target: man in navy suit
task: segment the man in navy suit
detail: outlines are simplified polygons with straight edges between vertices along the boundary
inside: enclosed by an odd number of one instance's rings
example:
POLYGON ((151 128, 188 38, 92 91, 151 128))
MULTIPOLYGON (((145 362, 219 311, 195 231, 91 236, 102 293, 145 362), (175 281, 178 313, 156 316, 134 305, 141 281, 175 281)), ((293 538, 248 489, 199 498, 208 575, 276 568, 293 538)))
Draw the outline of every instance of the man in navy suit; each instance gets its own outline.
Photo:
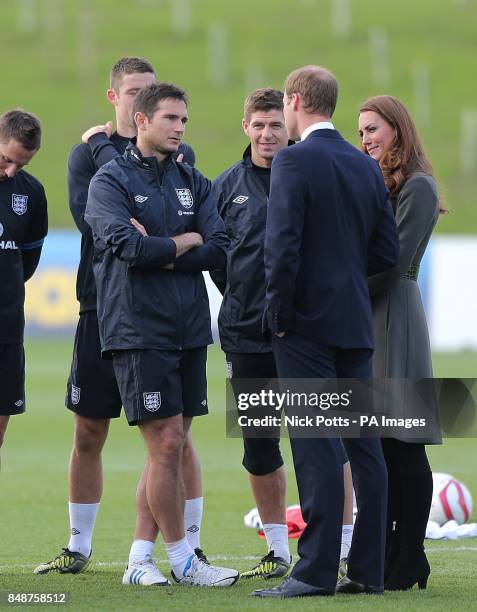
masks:
MULTIPOLYGON (((267 291, 266 321, 272 334, 272 344, 279 378, 354 378, 371 379, 373 343, 371 309, 366 276, 396 266, 399 252, 398 233, 379 166, 342 138, 331 122, 337 99, 338 85, 334 76, 326 69, 316 66, 306 66, 291 73, 285 83, 284 112, 289 139, 302 141, 277 153, 273 162, 265 247, 267 291)), ((288 578, 279 587, 253 592, 259 597, 290 597, 332 595, 336 591, 345 593, 379 593, 383 592, 387 474, 379 439, 343 439, 351 465, 358 506, 358 513, 348 563, 348 573, 337 586, 343 494, 343 451, 339 438, 292 438, 291 443, 302 511, 307 524, 298 546, 299 559, 288 578)))

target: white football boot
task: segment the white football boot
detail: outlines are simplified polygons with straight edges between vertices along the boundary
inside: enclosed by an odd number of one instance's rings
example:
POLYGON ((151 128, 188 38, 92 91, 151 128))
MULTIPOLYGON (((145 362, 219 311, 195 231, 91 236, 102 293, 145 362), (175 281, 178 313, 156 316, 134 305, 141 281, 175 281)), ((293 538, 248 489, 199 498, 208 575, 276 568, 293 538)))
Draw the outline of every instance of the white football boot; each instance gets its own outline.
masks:
POLYGON ((158 586, 166 586, 171 584, 168 579, 164 576, 156 566, 151 556, 147 555, 145 558, 139 561, 129 564, 126 569, 122 580, 122 584, 127 585, 158 586))
POLYGON ((172 572, 172 576, 175 582, 182 585, 197 586, 220 587, 227 587, 233 585, 239 579, 239 573, 237 570, 213 566, 200 559, 194 554, 189 560, 182 577, 178 577, 172 572))

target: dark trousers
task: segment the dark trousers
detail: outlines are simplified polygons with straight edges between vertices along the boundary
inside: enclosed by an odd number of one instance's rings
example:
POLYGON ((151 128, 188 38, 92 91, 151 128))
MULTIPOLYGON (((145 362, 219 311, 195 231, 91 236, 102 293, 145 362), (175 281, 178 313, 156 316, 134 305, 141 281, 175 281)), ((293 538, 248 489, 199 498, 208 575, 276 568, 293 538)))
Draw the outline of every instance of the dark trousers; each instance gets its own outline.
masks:
MULTIPOLYGON (((299 559, 292 571, 292 576, 299 580, 331 591, 335 589, 338 571, 344 497, 341 441, 335 438, 291 438, 291 444, 302 513, 307 525, 298 543, 299 559)), ((387 472, 379 439, 344 439, 343 442, 350 461, 358 509, 352 544, 348 560, 348 574, 351 579, 371 586, 382 586, 384 565, 387 491, 387 472)), ((370 379, 372 375, 372 351, 368 349, 340 349, 317 344, 310 340, 293 333, 287 333, 284 338, 273 337, 272 344, 279 378, 357 378, 370 379)))

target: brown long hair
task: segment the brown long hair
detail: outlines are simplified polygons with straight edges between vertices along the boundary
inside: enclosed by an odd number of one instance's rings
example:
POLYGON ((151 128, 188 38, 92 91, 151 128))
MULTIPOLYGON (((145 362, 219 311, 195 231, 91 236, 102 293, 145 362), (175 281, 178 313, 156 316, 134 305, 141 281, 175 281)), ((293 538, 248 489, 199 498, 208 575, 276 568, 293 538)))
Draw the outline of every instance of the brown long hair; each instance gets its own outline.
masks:
MULTIPOLYGON (((407 179, 414 173, 419 172, 434 176, 433 168, 425 152, 414 121, 403 103, 395 97, 388 95, 370 97, 359 109, 359 113, 373 111, 382 117, 395 131, 395 137, 390 150, 384 153, 379 162, 386 186, 393 195, 398 193, 407 179)), ((440 213, 445 214, 449 212, 442 204, 442 199, 440 195, 440 213)), ((367 153, 365 147, 360 143, 361 150, 367 153)))
MULTIPOLYGON (((399 192, 404 182, 415 172, 422 172, 433 176, 433 168, 425 153, 414 122, 406 108, 397 98, 387 95, 381 95, 370 98, 361 106, 359 113, 372 111, 380 115, 395 131, 395 138, 390 149, 384 153, 379 162, 386 185, 392 194, 399 192)), ((366 152, 365 147, 361 144, 361 149, 366 152)))

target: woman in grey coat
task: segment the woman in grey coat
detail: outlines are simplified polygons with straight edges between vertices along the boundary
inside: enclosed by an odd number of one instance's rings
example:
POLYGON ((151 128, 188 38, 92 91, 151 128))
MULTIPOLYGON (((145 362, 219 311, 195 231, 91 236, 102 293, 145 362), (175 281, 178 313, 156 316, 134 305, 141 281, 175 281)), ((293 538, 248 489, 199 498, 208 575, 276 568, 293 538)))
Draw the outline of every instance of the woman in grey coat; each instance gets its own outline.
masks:
MULTIPOLYGON (((388 383, 393 392, 386 394, 386 414, 396 416, 422 416, 422 405, 418 414, 411 398, 405 391, 404 380, 431 379, 433 375, 428 330, 417 279, 420 263, 441 210, 438 193, 431 165, 425 154, 414 123, 407 110, 399 100, 390 96, 376 96, 366 101, 360 108, 359 129, 362 150, 376 160, 380 165, 395 213, 400 239, 400 258, 397 270, 370 278, 370 291, 372 298, 375 345, 373 360, 373 375, 375 379, 396 379, 388 383)), ((406 590, 418 583, 420 588, 426 588, 430 568, 424 550, 424 540, 432 497, 432 474, 426 454, 425 443, 440 443, 440 434, 418 439, 406 437, 406 429, 403 433, 391 438, 382 438, 383 450, 388 470, 389 486, 385 586, 386 590, 406 590)), ((425 408, 428 418, 432 421, 436 407, 432 393, 425 408)))

